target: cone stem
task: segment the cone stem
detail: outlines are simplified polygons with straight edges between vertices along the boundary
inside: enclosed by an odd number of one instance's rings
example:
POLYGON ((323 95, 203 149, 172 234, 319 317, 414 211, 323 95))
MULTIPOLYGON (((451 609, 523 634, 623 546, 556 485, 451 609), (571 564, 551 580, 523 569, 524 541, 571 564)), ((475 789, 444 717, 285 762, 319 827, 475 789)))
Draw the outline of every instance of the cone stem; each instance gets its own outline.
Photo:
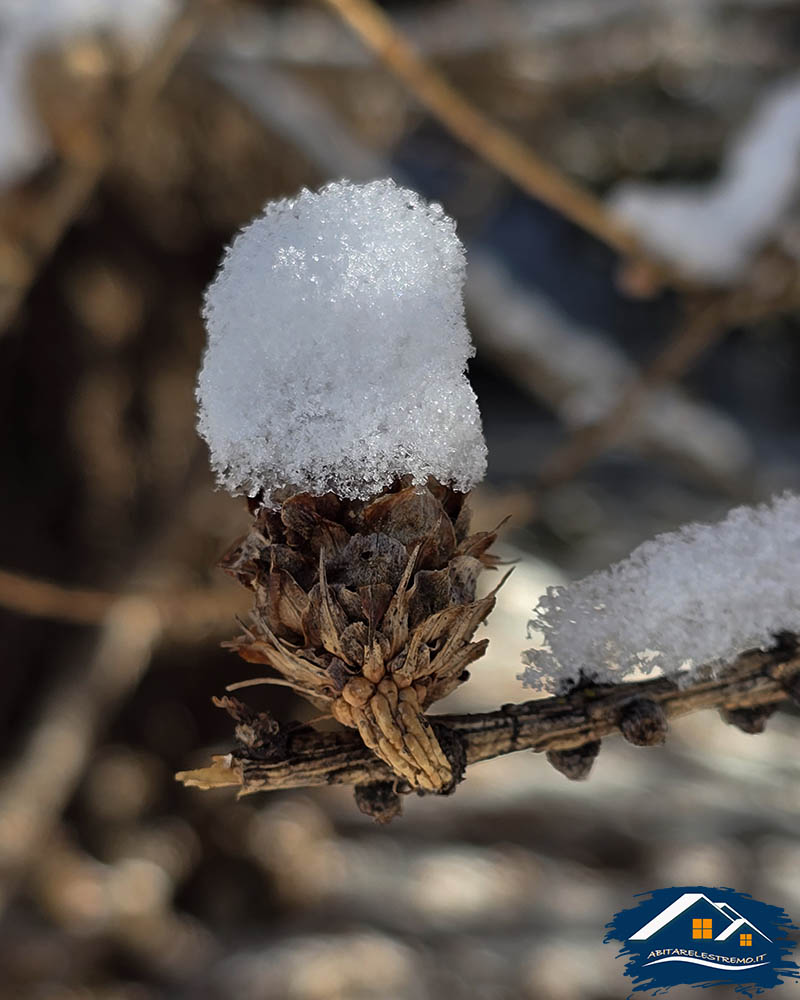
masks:
MULTIPOLYGON (((788 649, 785 642, 772 651, 748 651, 715 677, 683 688, 666 678, 579 690, 568 696, 539 699, 485 713, 454 716, 429 716, 429 721, 452 731, 464 746, 468 765, 520 750, 559 751, 582 747, 620 730, 630 739, 629 709, 635 705, 638 713, 649 706, 654 717, 667 719, 710 708, 722 709, 725 717, 735 711, 773 706, 791 697, 800 703, 800 651, 796 644, 788 649)), ((305 728, 289 735, 282 755, 267 761, 243 752, 218 758, 210 768, 178 773, 177 779, 198 787, 240 786, 242 794, 274 789, 333 784, 361 784, 397 780, 391 769, 364 746, 357 733, 319 733, 305 728)))

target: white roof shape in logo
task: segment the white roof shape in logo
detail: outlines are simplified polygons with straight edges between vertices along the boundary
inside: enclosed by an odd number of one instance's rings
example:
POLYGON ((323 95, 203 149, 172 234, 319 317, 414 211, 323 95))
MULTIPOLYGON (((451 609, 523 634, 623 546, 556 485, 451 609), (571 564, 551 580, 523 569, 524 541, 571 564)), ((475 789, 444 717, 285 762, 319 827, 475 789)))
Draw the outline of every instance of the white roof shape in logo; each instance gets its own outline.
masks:
POLYGON ((771 941, 766 935, 726 903, 718 903, 711 900, 702 893, 684 893, 631 936, 628 940, 646 940, 681 915, 701 901, 709 905, 730 921, 729 925, 714 940, 726 940, 739 928, 746 926, 754 930, 768 941, 771 941))
POLYGON ((722 941, 726 940, 738 931, 744 931, 751 929, 760 935, 766 940, 771 943, 771 939, 753 924, 749 921, 739 915, 738 918, 724 930, 714 939, 717 941, 722 941))

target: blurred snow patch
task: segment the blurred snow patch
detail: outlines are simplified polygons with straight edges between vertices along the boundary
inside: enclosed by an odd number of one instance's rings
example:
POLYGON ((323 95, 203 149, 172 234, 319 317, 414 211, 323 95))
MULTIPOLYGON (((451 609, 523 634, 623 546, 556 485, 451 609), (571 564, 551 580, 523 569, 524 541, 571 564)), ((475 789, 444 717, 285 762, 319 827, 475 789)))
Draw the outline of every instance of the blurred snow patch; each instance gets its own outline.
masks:
POLYGON ((129 3, 118 0, 0 0, 0 186, 11 184, 36 168, 49 150, 49 142, 37 118, 27 84, 29 60, 37 51, 97 32, 107 33, 136 53, 149 47, 177 8, 174 0, 139 0, 129 3))
POLYGON ((766 96, 747 125, 730 146, 717 179, 708 185, 661 185, 627 182, 618 185, 611 195, 610 206, 623 222, 627 224, 653 253, 702 281, 728 283, 739 277, 754 254, 775 231, 793 201, 798 185, 800 146, 800 78, 782 81, 766 96))

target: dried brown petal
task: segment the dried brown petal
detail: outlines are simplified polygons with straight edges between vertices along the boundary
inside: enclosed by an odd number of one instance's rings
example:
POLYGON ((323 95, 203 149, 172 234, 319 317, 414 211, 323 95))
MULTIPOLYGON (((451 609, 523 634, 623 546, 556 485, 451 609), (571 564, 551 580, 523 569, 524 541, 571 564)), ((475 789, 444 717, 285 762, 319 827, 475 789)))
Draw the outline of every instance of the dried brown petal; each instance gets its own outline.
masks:
POLYGON ((425 489, 404 481, 370 503, 343 501, 334 496, 284 495, 279 512, 258 512, 252 532, 233 549, 227 567, 255 592, 254 628, 231 644, 246 660, 268 665, 289 685, 344 725, 357 730, 366 747, 389 764, 400 781, 420 790, 442 792, 453 787, 461 766, 440 744, 437 733, 449 741, 449 730, 435 727, 422 712, 468 677, 466 667, 485 653, 486 641, 471 642, 475 630, 494 605, 494 592, 478 602, 473 598, 479 570, 495 562, 487 551, 496 534, 492 531, 468 537, 469 512, 464 496, 432 480, 425 489))
POLYGON ((265 558, 270 571, 278 571, 283 570, 290 574, 307 592, 316 580, 316 563, 305 557, 296 549, 283 544, 271 544, 265 551, 265 558))
MULTIPOLYGON (((462 676, 468 666, 482 657, 485 653, 489 643, 488 638, 479 641, 467 644, 446 661, 446 666, 435 670, 435 660, 429 667, 427 673, 433 674, 433 679, 429 688, 429 704, 444 697, 462 682, 462 676)), ((423 673, 416 676, 425 676, 423 673)))
POLYGON ((796 706, 800 707, 800 674, 795 674, 795 675, 787 679, 784 686, 786 691, 790 698, 796 706))
POLYGON ((335 522, 320 518, 313 530, 309 541, 312 554, 324 553, 327 560, 336 555, 349 543, 350 535, 346 528, 335 522))
POLYGON ((384 582, 359 588, 359 595, 361 599, 363 611, 371 627, 375 628, 380 622, 388 608, 394 592, 392 587, 384 582))
POLYGON ((223 555, 218 564, 221 569, 239 582, 246 586, 250 586, 258 573, 260 564, 264 551, 268 544, 263 534, 255 528, 251 528, 250 532, 241 538, 223 555))
POLYGON ((319 519, 313 497, 306 493, 302 493, 289 497, 282 505, 280 511, 280 517, 286 529, 303 539, 309 539, 319 519))
POLYGON ((379 643, 374 637, 369 647, 365 644, 363 652, 364 657, 362 671, 363 675, 374 684, 378 684, 385 675, 385 662, 383 652, 379 643))
POLYGON ((353 536, 347 544, 330 563, 331 581, 340 582, 354 589, 384 584, 395 590, 407 564, 408 554, 404 545, 399 541, 383 533, 372 533, 353 536))
POLYGON ((292 576, 284 570, 269 573, 268 582, 268 604, 267 615, 271 628, 282 637, 286 637, 283 633, 287 631, 298 637, 304 636, 303 618, 308 608, 309 598, 292 576))
POLYGON ((465 604, 473 602, 475 598, 478 577, 484 567, 480 560, 470 555, 460 555, 452 559, 448 566, 449 571, 451 591, 450 600, 455 604, 465 604))
POLYGON ((388 657, 393 657, 405 646, 408 636, 408 623, 410 595, 408 589, 419 549, 415 549, 408 558, 405 569, 381 622, 381 631, 388 641, 389 645, 388 657))
POLYGON ((416 575, 413 592, 410 598, 409 607, 409 623, 412 628, 427 618, 447 607, 451 602, 451 580, 449 567, 439 570, 421 570, 416 575))
POLYGON ((500 558, 488 552, 489 547, 496 541, 498 531, 509 518, 505 518, 493 531, 485 532, 479 532, 465 538, 458 546, 456 555, 469 555, 479 559, 486 568, 493 568, 500 564, 500 558))
POLYGON ((403 543, 407 548, 415 546, 426 539, 437 527, 443 512, 441 505, 428 489, 420 490, 412 486, 397 493, 384 495, 371 502, 364 510, 364 520, 371 530, 387 534, 403 543))
POLYGON ((352 622, 368 620, 361 596, 359 593, 342 585, 334 585, 331 589, 348 620, 352 622))
POLYGON ((471 521, 472 512, 468 501, 463 498, 458 514, 454 523, 454 530, 456 539, 458 546, 467 537, 471 521))
POLYGON ((364 622, 356 622, 347 626, 340 635, 340 644, 345 654, 345 661, 352 666, 361 665, 364 661, 364 652, 368 642, 368 628, 364 622))
POLYGON ((422 542, 419 560, 420 568, 438 569, 446 566, 448 562, 454 555, 456 548, 456 538, 452 523, 443 511, 435 528, 426 536, 422 542))

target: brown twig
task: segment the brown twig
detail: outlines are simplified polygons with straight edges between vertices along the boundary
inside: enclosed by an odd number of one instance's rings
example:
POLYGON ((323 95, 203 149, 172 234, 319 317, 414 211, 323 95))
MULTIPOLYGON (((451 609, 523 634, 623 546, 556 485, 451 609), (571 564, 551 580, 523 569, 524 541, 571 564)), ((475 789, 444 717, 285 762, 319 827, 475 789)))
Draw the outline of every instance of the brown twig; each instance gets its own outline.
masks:
POLYGON ((618 441, 641 405, 651 391, 681 377, 697 360, 737 324, 757 321, 798 306, 800 302, 800 278, 794 265, 791 279, 774 295, 763 297, 746 288, 728 292, 709 293, 689 300, 686 319, 680 324, 662 352, 621 395, 615 405, 599 420, 576 431, 543 462, 538 479, 539 490, 549 489, 567 482, 589 463, 618 441))
MULTIPOLYGON (((632 742, 644 745, 662 741, 665 720, 703 709, 717 708, 727 713, 727 720, 744 728, 751 714, 765 715, 765 706, 773 706, 790 697, 800 700, 800 653, 794 644, 782 644, 772 652, 750 651, 716 676, 684 687, 664 678, 578 690, 569 696, 554 697, 504 706, 496 711, 471 715, 431 716, 429 720, 453 732, 464 747, 467 765, 521 750, 557 752, 592 746, 610 733, 621 732, 632 742)), ((211 767, 178 773, 177 779, 190 786, 205 788, 238 786, 240 794, 317 785, 394 782, 399 791, 406 790, 386 764, 370 753, 355 733, 321 733, 305 728, 259 744, 258 751, 242 746, 232 754, 215 758, 211 767)))
MULTIPOLYGON (((13 266, 0 285, 0 332, 7 328, 43 266, 51 256, 73 221, 83 212, 93 192, 119 150, 134 139, 142 125, 144 116, 198 31, 202 13, 216 0, 189 0, 181 13, 172 23, 158 49, 131 80, 117 116, 116 125, 107 137, 95 136, 89 153, 62 162, 52 185, 31 213, 26 213, 27 225, 13 252, 13 266)), ((3 245, 10 244, 10 234, 0 235, 3 245)))
MULTIPOLYGON (((650 256, 632 233, 615 219, 602 202, 542 159, 524 143, 483 114, 451 85, 437 70, 430 66, 409 41, 371 0, 325 0, 375 55, 454 136, 535 198, 544 202, 625 256, 648 261, 650 256)), ((661 267, 653 262, 652 269, 661 273, 661 267)))
POLYGON ((60 585, 23 574, 0 569, 0 607, 28 616, 84 625, 93 625, 101 622, 114 603, 114 595, 104 592, 78 588, 67 588, 60 585))
MULTIPOLYGON (((80 588, 71 588, 23 574, 0 569, 0 607, 28 616, 81 625, 101 625, 110 611, 122 599, 122 595, 102 591, 80 588)), ((182 593, 153 593, 137 595, 140 599, 148 601, 157 611, 162 622, 165 636, 178 639, 211 628, 228 628, 231 620, 237 613, 247 613, 247 597, 238 587, 192 589, 182 593)))

